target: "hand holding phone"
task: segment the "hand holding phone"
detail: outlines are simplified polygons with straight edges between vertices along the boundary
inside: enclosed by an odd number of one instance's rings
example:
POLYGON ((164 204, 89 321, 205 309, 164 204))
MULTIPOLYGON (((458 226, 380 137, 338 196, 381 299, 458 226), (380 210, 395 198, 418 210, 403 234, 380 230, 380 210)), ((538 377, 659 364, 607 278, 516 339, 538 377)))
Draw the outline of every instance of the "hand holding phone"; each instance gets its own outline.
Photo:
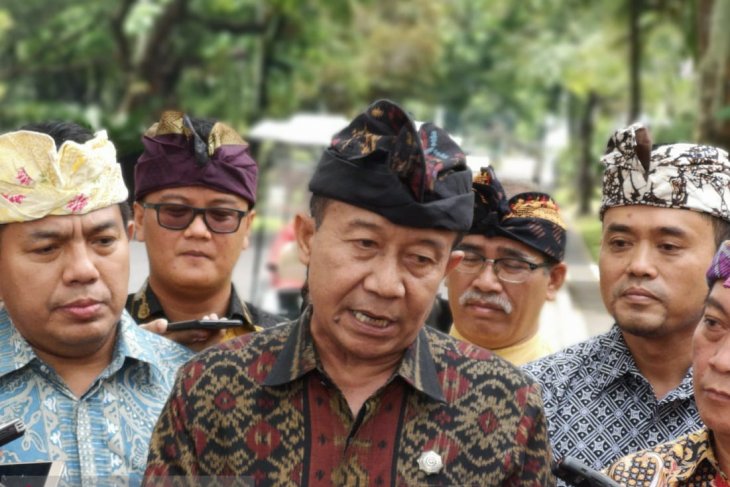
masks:
POLYGON ((238 327, 243 325, 242 321, 238 319, 200 319, 196 320, 190 320, 168 323, 167 326, 167 332, 176 331, 198 329, 218 330, 238 327))

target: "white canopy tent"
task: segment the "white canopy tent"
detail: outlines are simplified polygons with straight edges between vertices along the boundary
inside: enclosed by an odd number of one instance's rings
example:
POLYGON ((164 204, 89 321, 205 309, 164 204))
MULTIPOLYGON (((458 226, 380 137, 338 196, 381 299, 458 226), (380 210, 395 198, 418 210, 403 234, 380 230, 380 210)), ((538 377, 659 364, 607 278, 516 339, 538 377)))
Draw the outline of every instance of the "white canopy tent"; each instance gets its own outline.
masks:
POLYGON ((248 134, 248 138, 255 140, 265 140, 294 145, 309 146, 329 146, 332 136, 348 125, 349 120, 340 115, 305 113, 298 113, 285 120, 264 119, 252 127, 248 134))

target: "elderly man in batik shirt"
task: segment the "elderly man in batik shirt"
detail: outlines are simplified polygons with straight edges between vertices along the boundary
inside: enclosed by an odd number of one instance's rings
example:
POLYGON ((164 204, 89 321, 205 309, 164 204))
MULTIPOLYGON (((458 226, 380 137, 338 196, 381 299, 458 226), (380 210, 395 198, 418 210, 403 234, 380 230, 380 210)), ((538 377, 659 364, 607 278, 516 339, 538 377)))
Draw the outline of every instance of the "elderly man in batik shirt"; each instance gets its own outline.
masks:
POLYGON ((285 319, 259 309, 239 298, 232 280, 234 268, 243 250, 248 247, 251 227, 254 220, 258 172, 257 163, 250 155, 248 145, 235 130, 220 121, 192 118, 178 111, 165 111, 155 124, 146 131, 143 137, 144 150, 135 167, 135 202, 133 206, 136 238, 144 242, 149 262, 149 277, 138 291, 128 296, 126 307, 130 314, 145 327, 198 351, 215 343, 279 323, 285 319), (200 328, 182 331, 167 331, 166 321, 196 320, 211 315, 240 320, 242 326, 216 330, 200 328))
POLYGON ((298 215, 295 224, 300 257, 308 267, 309 305, 300 320, 226 342, 199 355, 184 368, 153 435, 147 472, 152 486, 163 476, 248 476, 257 485, 498 485, 544 486, 553 484, 545 424, 537 386, 511 365, 487 351, 423 326, 442 278, 463 256, 452 251, 461 233, 470 229, 473 211, 472 181, 463 153, 444 131, 428 123, 418 129, 402 109, 388 101, 377 101, 334 138, 331 147, 325 151, 310 182, 312 216, 298 215))
POLYGON ((77 125, 63 122, 36 125, 0 136, 0 294, 5 304, 0 313, 0 423, 21 419, 27 427, 24 436, 1 447, 0 463, 41 462, 56 461, 65 462, 60 481, 68 486, 139 484, 152 428, 170 390, 176 369, 192 355, 186 348, 139 328, 123 308, 127 292, 129 269, 128 237, 131 226, 126 190, 113 146, 103 131, 95 135, 77 125))
POLYGON ((609 476, 626 485, 647 486, 730 487, 728 476, 730 470, 730 241, 725 241, 715 256, 707 274, 707 281, 710 288, 703 317, 695 331, 693 339, 693 361, 695 398, 700 415, 706 426, 700 430, 644 451, 624 457, 608 469, 609 476))
POLYGON ((603 158, 602 241, 599 261, 601 297, 616 323, 610 331, 530 364, 525 368, 541 382, 551 440, 556 456, 572 455, 595 469, 601 469, 623 455, 672 439, 695 430, 701 425, 692 391, 691 338, 700 319, 708 290, 704 274, 717 248, 728 233, 730 217, 730 162, 725 151, 713 147, 688 144, 665 145, 653 148, 646 127, 635 125, 614 133, 603 158))
POLYGON ((567 269, 563 261, 566 237, 565 226, 556 203, 548 194, 537 192, 521 192, 508 199, 492 168, 485 168, 474 178, 473 187, 475 194, 474 219, 471 228, 458 247, 465 255, 463 260, 447 277, 449 304, 454 321, 449 334, 488 349, 518 366, 550 354, 553 350, 547 340, 539 334, 539 316, 546 300, 554 300, 564 281, 567 269))

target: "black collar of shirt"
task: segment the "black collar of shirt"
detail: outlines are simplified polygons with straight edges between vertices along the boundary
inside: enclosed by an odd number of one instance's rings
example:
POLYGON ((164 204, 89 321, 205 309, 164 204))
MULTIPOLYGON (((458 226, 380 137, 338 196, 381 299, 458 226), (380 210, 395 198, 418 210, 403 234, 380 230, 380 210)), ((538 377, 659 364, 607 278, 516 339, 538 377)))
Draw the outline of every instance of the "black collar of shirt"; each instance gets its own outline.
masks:
MULTIPOLYGON (((168 319, 159 300, 152 289, 147 279, 136 293, 132 297, 127 308, 134 319, 139 323, 145 323, 155 319, 162 318, 168 319)), ((233 284, 231 284, 231 296, 225 317, 232 319, 240 319, 246 327, 252 332, 255 328, 251 314, 247 307, 239 297, 233 284)))
MULTIPOLYGON (((311 305, 303 313, 292 329, 283 348, 279 354, 271 370, 263 382, 264 386, 280 386, 294 381, 315 369, 326 375, 320 363, 309 327, 312 311, 311 305)), ((400 364, 394 375, 399 377, 415 389, 437 401, 446 403, 445 397, 438 378, 426 331, 422 327, 415 340, 405 351, 400 364)))

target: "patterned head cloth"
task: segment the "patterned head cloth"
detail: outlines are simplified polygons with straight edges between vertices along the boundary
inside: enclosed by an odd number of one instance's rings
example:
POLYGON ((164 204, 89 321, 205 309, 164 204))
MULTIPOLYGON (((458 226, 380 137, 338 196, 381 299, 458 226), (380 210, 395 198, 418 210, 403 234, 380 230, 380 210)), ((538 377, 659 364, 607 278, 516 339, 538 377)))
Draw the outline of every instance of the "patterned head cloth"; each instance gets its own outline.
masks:
POLYGON ((423 124, 417 131, 414 123, 401 107, 388 100, 378 100, 333 138, 331 145, 322 156, 309 185, 312 193, 342 201, 372 211, 399 225, 426 228, 439 228, 466 232, 471 225, 473 196, 470 190, 471 176, 464 153, 445 131, 430 123, 423 124))
POLYGON ((189 118, 181 112, 167 111, 161 115, 160 121, 149 128, 143 136, 144 151, 135 166, 135 200, 139 201, 148 193, 167 188, 187 186, 202 186, 243 197, 253 206, 255 204, 258 169, 256 163, 249 153, 247 143, 230 127, 220 122, 214 124, 206 142, 196 132, 189 118))
POLYGON ((627 205, 646 205, 670 208, 688 209, 706 213, 730 221, 730 164, 727 151, 709 146, 682 143, 660 146, 652 150, 648 130, 640 124, 634 124, 627 128, 616 131, 609 141, 606 154, 600 159, 605 166, 603 178, 603 195, 600 213, 602 218, 608 208, 627 205))
POLYGON ((116 160, 116 152, 105 131, 96 132, 94 138, 82 144, 66 140, 57 151, 53 138, 49 134, 25 130, 21 130, 0 135, 0 223, 25 222, 53 215, 85 214, 126 200, 128 192, 123 180, 120 166, 116 160))
POLYGON ((518 241, 558 261, 563 261, 566 243, 566 226, 560 215, 558 205, 548 194, 539 192, 525 192, 516 194, 507 200, 504 190, 493 169, 490 167, 484 168, 474 177, 473 190, 475 194, 474 209, 474 220, 469 233, 489 237, 500 236, 518 241))
POLYGON ((706 276, 709 287, 712 287, 715 282, 722 279, 724 288, 730 288, 730 240, 725 240, 717 251, 707 272, 706 276))

